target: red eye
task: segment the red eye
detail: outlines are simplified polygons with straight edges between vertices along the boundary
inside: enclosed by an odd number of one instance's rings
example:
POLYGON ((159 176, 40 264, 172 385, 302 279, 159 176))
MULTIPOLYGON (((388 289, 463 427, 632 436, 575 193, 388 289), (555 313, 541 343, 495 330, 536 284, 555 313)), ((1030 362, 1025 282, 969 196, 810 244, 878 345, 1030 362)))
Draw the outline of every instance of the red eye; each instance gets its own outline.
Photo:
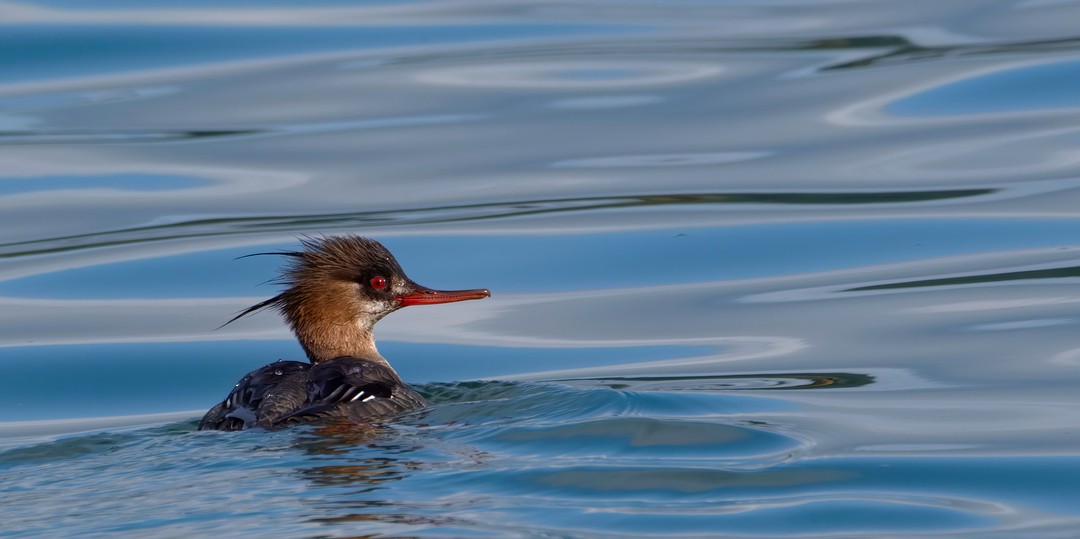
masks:
POLYGON ((387 283, 385 278, 381 276, 376 276, 371 279, 370 283, 373 288, 377 290, 385 289, 387 283))

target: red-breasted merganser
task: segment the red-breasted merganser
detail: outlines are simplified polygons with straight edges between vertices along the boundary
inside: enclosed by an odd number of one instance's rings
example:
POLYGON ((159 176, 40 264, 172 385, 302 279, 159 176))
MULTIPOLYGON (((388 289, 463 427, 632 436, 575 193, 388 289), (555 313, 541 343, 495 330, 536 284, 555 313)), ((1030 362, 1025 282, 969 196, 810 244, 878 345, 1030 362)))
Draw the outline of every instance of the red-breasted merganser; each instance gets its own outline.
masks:
POLYGON ((378 242, 354 234, 301 240, 305 249, 300 252, 265 253, 289 256, 291 260, 278 282, 289 287, 277 296, 248 308, 225 324, 265 308, 275 308, 284 316, 305 351, 310 363, 280 360, 244 375, 225 399, 207 411, 198 429, 235 430, 257 427, 274 428, 332 417, 347 418, 360 424, 423 406, 425 400, 405 383, 376 349, 372 327, 383 317, 401 307, 455 302, 490 297, 489 290, 436 291, 411 282, 390 252, 378 242))

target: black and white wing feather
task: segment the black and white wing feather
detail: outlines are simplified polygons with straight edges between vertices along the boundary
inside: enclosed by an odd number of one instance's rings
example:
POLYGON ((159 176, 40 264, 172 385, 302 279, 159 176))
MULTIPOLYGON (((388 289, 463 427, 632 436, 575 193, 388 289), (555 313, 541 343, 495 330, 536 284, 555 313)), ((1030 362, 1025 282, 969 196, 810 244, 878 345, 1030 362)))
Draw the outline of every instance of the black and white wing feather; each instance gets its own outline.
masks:
POLYGON ((324 417, 347 417, 356 421, 369 421, 420 407, 425 404, 421 396, 406 385, 391 368, 383 363, 355 357, 341 357, 314 366, 308 374, 307 398, 304 406, 280 419, 274 426, 282 426, 288 423, 324 417))
POLYGON ((256 427, 269 429, 278 428, 291 424, 335 417, 347 418, 357 422, 368 422, 424 406, 424 399, 402 381, 386 363, 353 357, 341 357, 314 365, 291 361, 279 361, 251 372, 243 377, 225 399, 206 413, 199 425, 199 430, 239 430, 256 427))

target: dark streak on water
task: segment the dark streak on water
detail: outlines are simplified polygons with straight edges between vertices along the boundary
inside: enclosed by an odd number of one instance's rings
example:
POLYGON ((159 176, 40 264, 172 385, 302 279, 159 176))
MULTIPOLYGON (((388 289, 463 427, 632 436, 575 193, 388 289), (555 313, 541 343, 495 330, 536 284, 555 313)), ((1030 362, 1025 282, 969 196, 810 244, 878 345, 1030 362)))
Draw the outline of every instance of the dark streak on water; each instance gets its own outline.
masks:
POLYGON ((241 234, 251 231, 286 230, 298 232, 331 229, 352 229, 359 226, 428 224, 535 216, 556 213, 612 209, 630 209, 643 206, 656 207, 688 205, 743 204, 798 205, 831 204, 883 204, 943 200, 992 194, 995 190, 981 189, 977 190, 955 191, 836 193, 734 193, 647 195, 633 197, 526 200, 487 204, 476 204, 437 208, 314 215, 241 217, 197 220, 149 227, 48 239, 48 243, 37 241, 0 244, 0 258, 32 255, 132 243, 126 237, 137 238, 134 242, 143 243, 154 240, 170 240, 211 235, 206 229, 215 230, 214 235, 241 234), (27 245, 35 246, 30 250, 3 252, 3 248, 22 247, 27 245), (61 242, 64 247, 51 247, 61 242))
POLYGON ((919 280, 858 287, 845 290, 849 292, 855 292, 898 289, 918 287, 939 287, 963 285, 972 285, 1020 280, 1031 280, 1048 279, 1059 280, 1080 277, 1080 266, 1063 267, 1037 270, 1015 271, 990 274, 970 275, 956 277, 919 280))
POLYGON ((1079 428, 1080 127, 1080 3, 1049 0, 678 2, 282 2, 274 0, 145 3, 40 0, 5 5, 0 54, 0 537, 812 537, 1067 538, 1080 530, 1079 428), (277 432, 195 433, 196 419, 245 372, 275 359, 302 356, 278 319, 268 313, 213 331, 232 314, 272 294, 273 258, 233 260, 246 253, 295 248, 297 235, 342 232, 370 234, 386 242, 417 281, 436 287, 491 287, 491 300, 399 312, 379 324, 380 348, 433 406, 367 429, 332 423, 277 432))

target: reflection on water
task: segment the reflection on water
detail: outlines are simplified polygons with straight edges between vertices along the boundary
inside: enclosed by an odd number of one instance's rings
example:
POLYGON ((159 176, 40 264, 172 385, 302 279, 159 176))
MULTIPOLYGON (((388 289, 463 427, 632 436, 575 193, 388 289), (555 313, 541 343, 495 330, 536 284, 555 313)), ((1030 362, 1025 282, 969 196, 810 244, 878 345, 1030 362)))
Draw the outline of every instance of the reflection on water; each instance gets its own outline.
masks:
MULTIPOLYGON (((150 131, 130 131, 126 132, 108 131, 42 131, 26 132, 14 131, 0 132, 0 145, 17 145, 30 144, 34 145, 51 144, 69 145, 74 144, 89 144, 155 142, 234 136, 255 133, 251 131, 231 130, 218 130, 216 131, 156 132, 150 131)), ((49 190, 46 186, 42 190, 49 190)))
POLYGON ((848 373, 784 373, 772 375, 747 374, 683 377, 656 377, 610 378, 596 381, 600 384, 617 390, 654 391, 658 390, 671 391, 721 391, 744 390, 780 390, 829 388, 836 389, 860 387, 874 383, 874 377, 868 374, 848 373))
POLYGON ((107 189, 140 191, 149 190, 153 191, 162 190, 187 189, 211 184, 207 180, 200 178, 147 175, 118 175, 107 176, 11 178, 0 183, 0 196, 39 191, 74 190, 84 189, 107 189))
POLYGON ((1025 527, 1014 508, 1034 504, 1058 511, 1071 511, 1065 501, 1075 479, 1065 470, 1076 469, 1072 458, 963 457, 912 458, 905 453, 946 450, 914 447, 879 450, 879 456, 811 457, 815 440, 792 426, 793 410, 778 412, 742 403, 720 391, 706 398, 682 393, 677 385, 656 394, 493 382, 425 386, 434 406, 386 426, 358 430, 340 425, 311 426, 278 432, 250 432, 241 436, 193 432, 193 421, 128 432, 79 436, 0 452, 0 463, 10 481, 4 510, 18 521, 35 523, 26 534, 42 533, 40 495, 64 502, 66 510, 81 517, 62 521, 70 534, 176 529, 286 535, 344 532, 485 535, 516 528, 557 535, 572 524, 577 533, 639 534, 642 527, 660 534, 740 533, 740 529, 780 535, 794 529, 814 534, 936 532, 1025 527), (172 488, 135 491, 196 511, 217 507, 196 521, 177 514, 147 522, 129 502, 118 503, 105 488, 114 478, 90 469, 122 465, 129 477, 144 477, 172 488), (44 485, 34 473, 45 463, 63 463, 65 469, 44 485), (258 493, 259 519, 244 519, 249 492, 258 493), (208 451, 215 456, 181 462, 179 457, 208 451), (1066 472, 1048 483, 1038 477, 1066 472), (231 482, 242 482, 243 488, 221 488, 231 482), (500 514, 498 522, 483 516, 500 514))
MULTIPOLYGON (((974 190, 828 193, 760 193, 746 192, 633 196, 613 198, 581 198, 556 200, 525 200, 501 203, 464 205, 440 208, 295 216, 227 217, 170 223, 124 230, 70 236, 39 241, 0 244, 0 248, 18 248, 10 253, 0 249, 0 257, 13 257, 162 240, 205 237, 209 235, 250 234, 252 230, 262 231, 275 230, 309 231, 350 229, 360 226, 427 224, 537 216, 555 213, 626 209, 639 207, 662 208, 672 206, 710 206, 716 204, 804 205, 906 203, 981 196, 995 193, 991 188, 974 190)), ((165 189, 165 186, 153 186, 154 178, 140 178, 143 189, 165 189)), ((49 188, 35 183, 42 191, 49 188)))
MULTIPOLYGON (((924 46, 907 40, 900 36, 883 36, 868 38, 860 38, 836 42, 845 48, 860 46, 883 49, 885 52, 850 62, 831 66, 827 69, 853 69, 900 63, 940 61, 949 58, 973 56, 990 56, 1014 53, 1026 53, 1034 55, 1050 54, 1059 52, 1074 53, 1080 50, 1080 38, 1068 37, 1057 39, 1039 39, 1011 42, 973 43, 956 44, 945 46, 924 46)), ((954 106, 965 107, 963 103, 954 102, 954 106)))
POLYGON ((1064 90, 1080 83, 1080 60, 1021 67, 968 78, 946 85, 936 87, 926 92, 914 95, 891 104, 888 108, 890 112, 901 115, 949 115, 998 113, 1025 110, 1080 108, 1080 101, 1075 94, 1064 90))
POLYGON ((592 90, 610 88, 621 88, 682 83, 715 76, 722 72, 722 67, 706 65, 674 65, 668 62, 651 65, 639 62, 620 64, 609 61, 593 64, 564 62, 549 64, 533 63, 529 65, 486 65, 481 67, 459 68, 447 70, 423 72, 416 76, 420 82, 436 85, 444 85, 478 87, 541 89, 561 89, 592 90))
POLYGON ((0 314, 0 516, 10 537, 699 536, 1066 537, 1078 529, 1076 388, 1080 214, 1077 80, 1080 4, 1052 1, 909 3, 879 1, 653 2, 324 1, 304 6, 269 0, 218 3, 38 0, 0 5, 6 24, 0 43, 0 314), (247 370, 303 353, 271 312, 213 330, 238 310, 272 294, 278 261, 245 253, 294 248, 297 234, 359 232, 384 240, 417 281, 444 288, 488 286, 496 295, 481 304, 397 312, 379 325, 380 349, 433 406, 367 429, 332 423, 276 432, 196 433, 194 418, 247 370))
POLYGON ((1080 277, 1080 266, 1071 266, 1069 267, 1007 272, 992 274, 963 276, 943 278, 865 286, 850 289, 845 291, 855 292, 898 289, 916 287, 931 287, 995 283, 1004 281, 1023 280, 1052 279, 1058 280, 1070 278, 1080 277))

